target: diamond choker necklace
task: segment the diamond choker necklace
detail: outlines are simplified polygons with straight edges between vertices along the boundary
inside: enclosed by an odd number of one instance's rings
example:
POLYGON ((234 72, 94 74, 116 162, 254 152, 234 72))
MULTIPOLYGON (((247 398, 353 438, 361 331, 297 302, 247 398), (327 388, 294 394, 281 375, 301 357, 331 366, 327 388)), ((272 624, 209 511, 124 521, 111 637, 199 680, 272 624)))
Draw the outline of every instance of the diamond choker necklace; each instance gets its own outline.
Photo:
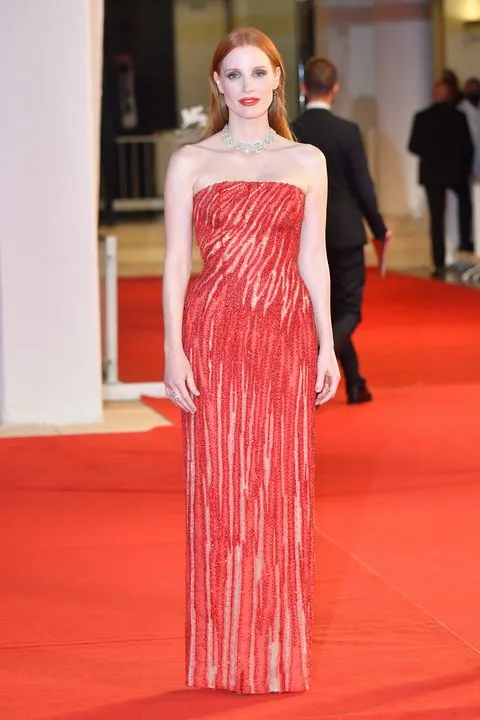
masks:
POLYGON ((262 139, 251 143, 238 141, 233 138, 226 124, 221 133, 222 138, 226 145, 231 149, 240 151, 249 154, 253 152, 260 153, 264 150, 265 147, 273 142, 276 136, 276 131, 270 128, 266 136, 262 139))

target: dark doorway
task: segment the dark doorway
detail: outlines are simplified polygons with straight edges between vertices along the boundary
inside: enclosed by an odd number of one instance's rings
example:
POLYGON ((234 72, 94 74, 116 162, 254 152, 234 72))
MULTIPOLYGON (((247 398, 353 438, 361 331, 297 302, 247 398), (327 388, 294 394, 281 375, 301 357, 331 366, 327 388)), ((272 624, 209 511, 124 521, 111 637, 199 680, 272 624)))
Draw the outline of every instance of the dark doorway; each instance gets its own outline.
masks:
MULTIPOLYGON (((137 121, 133 129, 136 134, 146 134, 175 127, 177 122, 175 85, 174 44, 174 0, 105 0, 105 30, 104 57, 106 69, 117 71, 116 60, 120 56, 128 58, 133 70, 137 121)), ((128 132, 130 128, 120 127, 118 133, 128 132)))

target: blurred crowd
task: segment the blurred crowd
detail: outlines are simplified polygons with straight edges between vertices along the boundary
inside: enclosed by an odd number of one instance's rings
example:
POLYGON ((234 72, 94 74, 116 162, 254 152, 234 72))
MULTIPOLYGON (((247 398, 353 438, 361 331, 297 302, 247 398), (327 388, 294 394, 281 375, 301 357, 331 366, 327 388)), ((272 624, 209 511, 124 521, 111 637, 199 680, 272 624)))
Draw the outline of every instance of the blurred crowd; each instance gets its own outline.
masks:
POLYGON ((457 262, 457 252, 480 254, 480 78, 470 77, 462 87, 456 74, 450 69, 446 69, 433 87, 433 104, 415 115, 409 141, 409 150, 419 157, 419 182, 425 189, 430 216, 430 230, 434 279, 443 279, 448 271, 457 262))

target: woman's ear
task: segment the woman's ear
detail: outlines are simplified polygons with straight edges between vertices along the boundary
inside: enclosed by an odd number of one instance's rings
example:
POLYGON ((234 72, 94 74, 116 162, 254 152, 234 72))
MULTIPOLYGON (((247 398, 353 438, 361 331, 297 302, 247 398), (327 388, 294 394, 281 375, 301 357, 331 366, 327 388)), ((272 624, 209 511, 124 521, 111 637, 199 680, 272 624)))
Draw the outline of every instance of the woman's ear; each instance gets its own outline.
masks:
POLYGON ((277 67, 274 72, 274 89, 277 90, 280 84, 281 78, 281 71, 279 67, 277 67))
POLYGON ((223 90, 220 78, 217 72, 215 71, 214 70, 213 77, 215 82, 219 91, 219 92, 223 94, 223 90))

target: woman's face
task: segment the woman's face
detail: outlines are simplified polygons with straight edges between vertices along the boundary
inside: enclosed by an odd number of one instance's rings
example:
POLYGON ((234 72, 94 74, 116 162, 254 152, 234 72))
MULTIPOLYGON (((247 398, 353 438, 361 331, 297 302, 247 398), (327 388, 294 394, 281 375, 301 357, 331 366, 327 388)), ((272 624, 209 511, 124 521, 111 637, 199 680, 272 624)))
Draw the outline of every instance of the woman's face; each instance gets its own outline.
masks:
POLYGON ((243 118, 253 118, 258 117, 267 112, 272 100, 274 90, 279 87, 280 77, 280 68, 274 69, 267 55, 261 50, 254 46, 242 46, 232 50, 223 60, 219 72, 214 74, 214 78, 220 91, 224 96, 225 102, 230 111, 243 118))

